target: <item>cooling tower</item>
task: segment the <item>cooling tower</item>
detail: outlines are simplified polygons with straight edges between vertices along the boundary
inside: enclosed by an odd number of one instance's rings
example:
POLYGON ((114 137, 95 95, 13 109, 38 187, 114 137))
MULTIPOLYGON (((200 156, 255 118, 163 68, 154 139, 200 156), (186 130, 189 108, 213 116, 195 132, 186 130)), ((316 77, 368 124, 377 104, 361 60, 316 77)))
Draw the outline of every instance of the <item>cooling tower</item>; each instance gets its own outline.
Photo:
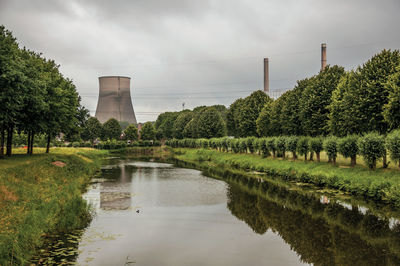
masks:
POLYGON ((112 76, 104 76, 99 78, 99 96, 98 103, 95 116, 102 124, 111 118, 115 118, 120 122, 127 122, 137 125, 137 122, 133 108, 130 92, 130 77, 112 76))

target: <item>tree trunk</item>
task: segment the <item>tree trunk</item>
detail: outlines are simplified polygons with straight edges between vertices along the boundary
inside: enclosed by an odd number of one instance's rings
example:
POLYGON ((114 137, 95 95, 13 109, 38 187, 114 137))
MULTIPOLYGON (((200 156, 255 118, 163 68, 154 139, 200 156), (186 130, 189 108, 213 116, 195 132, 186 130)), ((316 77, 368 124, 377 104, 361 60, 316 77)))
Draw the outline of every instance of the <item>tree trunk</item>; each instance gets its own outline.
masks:
POLYGON ((317 161, 320 162, 320 152, 316 152, 317 161))
POLYGON ((386 151, 383 157, 383 168, 387 168, 389 164, 387 162, 387 156, 386 151))
POLYGON ((309 160, 312 161, 313 161, 313 156, 314 152, 310 152, 310 156, 309 160))
POLYGON ((3 127, 1 127, 0 130, 1 130, 0 143, 0 158, 3 158, 4 156, 4 151, 5 135, 5 131, 3 127))
POLYGON ((305 155, 305 161, 307 161, 307 153, 305 153, 304 157, 305 155))
POLYGON ((356 164, 356 156, 352 156, 354 157, 351 157, 351 165, 353 168, 356 164))
POLYGON ((49 153, 50 145, 51 136, 49 132, 48 135, 47 142, 46 153, 49 153))
POLYGON ((399 159, 398 166, 400 169, 400 161, 399 159))
POLYGON ((7 156, 11 156, 12 152, 12 143, 13 131, 14 127, 12 126, 10 126, 7 131, 7 147, 6 154, 7 156))
POLYGON ((31 138, 31 132, 29 129, 28 133, 27 142, 27 154, 30 154, 30 148, 31 144, 30 146, 31 138))
POLYGON ((333 158, 332 163, 334 165, 336 165, 336 158, 333 158))
POLYGON ((32 131, 31 138, 31 144, 30 155, 34 154, 33 153, 33 151, 34 137, 35 133, 32 131))

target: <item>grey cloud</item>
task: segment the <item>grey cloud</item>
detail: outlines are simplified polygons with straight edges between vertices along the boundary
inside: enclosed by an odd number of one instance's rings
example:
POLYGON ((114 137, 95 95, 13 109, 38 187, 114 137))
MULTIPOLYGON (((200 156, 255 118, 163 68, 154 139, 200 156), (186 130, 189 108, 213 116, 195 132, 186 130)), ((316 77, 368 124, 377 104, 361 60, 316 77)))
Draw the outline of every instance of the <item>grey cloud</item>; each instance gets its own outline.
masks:
POLYGON ((0 23, 12 30, 20 43, 57 61, 65 75, 73 79, 83 98, 83 103, 94 113, 97 101, 98 85, 98 75, 126 75, 132 77, 133 100, 138 119, 142 122, 156 118, 156 114, 143 112, 158 112, 180 109, 183 101, 189 109, 197 105, 222 104, 229 105, 235 98, 247 95, 253 90, 262 88, 262 57, 270 57, 270 77, 272 90, 293 87, 297 79, 317 74, 320 66, 320 42, 328 43, 328 63, 342 65, 349 69, 357 66, 384 48, 399 49, 400 37, 396 34, 400 19, 397 14, 400 9, 400 0, 370 0, 335 1, 319 0, 267 0, 253 0, 164 1, 160 0, 119 1, 58 1, 0 0, 0 23))

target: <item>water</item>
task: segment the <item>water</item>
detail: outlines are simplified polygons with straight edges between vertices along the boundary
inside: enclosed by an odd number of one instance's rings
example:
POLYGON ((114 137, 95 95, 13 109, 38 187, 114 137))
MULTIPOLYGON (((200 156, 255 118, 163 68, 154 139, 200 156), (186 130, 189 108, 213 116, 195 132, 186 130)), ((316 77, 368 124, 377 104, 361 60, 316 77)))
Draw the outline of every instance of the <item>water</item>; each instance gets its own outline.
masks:
POLYGON ((151 162, 138 162, 126 160, 113 160, 104 166, 102 177, 92 185, 84 196, 95 209, 96 215, 79 242, 77 264, 82 265, 295 265, 309 264, 322 265, 400 265, 400 227, 397 219, 374 214, 374 207, 364 207, 327 197, 322 194, 314 193, 277 185, 272 182, 258 182, 253 179, 239 178, 228 178, 227 182, 204 176, 200 171, 175 167, 170 164, 151 162))

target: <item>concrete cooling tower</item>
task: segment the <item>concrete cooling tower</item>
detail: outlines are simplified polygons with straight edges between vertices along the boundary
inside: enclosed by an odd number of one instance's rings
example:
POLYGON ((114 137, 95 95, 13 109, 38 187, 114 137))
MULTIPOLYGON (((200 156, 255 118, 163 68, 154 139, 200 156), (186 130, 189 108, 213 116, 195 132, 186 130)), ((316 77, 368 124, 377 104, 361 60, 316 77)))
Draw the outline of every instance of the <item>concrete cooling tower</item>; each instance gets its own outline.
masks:
POLYGON ((115 118, 120 122, 127 122, 137 125, 137 122, 133 108, 130 92, 130 77, 112 76, 104 76, 99 78, 99 96, 98 103, 95 116, 102 124, 111 118, 115 118))

